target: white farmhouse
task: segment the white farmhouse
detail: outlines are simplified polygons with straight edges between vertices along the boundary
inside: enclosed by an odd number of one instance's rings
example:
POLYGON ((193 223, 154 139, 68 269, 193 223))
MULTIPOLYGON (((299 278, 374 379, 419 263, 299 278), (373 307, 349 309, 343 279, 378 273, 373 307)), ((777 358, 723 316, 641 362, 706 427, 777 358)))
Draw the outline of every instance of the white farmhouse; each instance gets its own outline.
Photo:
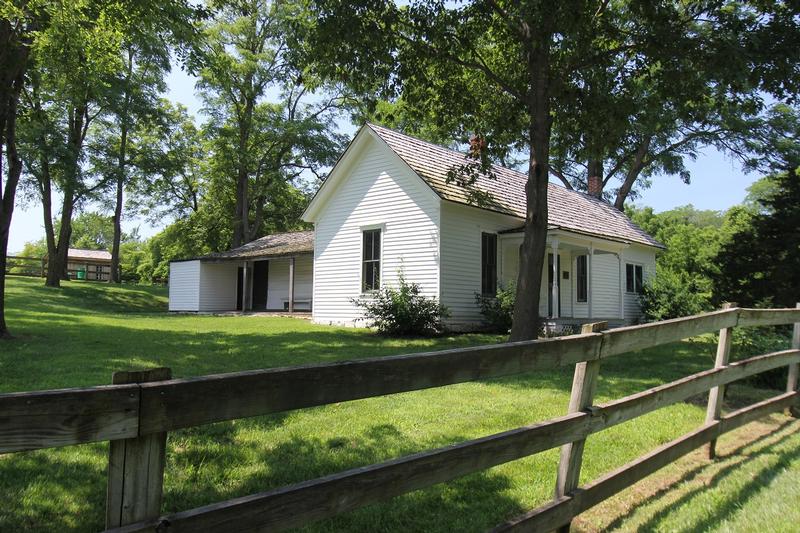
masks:
MULTIPOLYGON (((493 295, 499 286, 515 282, 525 214, 525 174, 498 166, 492 168, 493 177, 479 177, 471 188, 447 179, 448 171, 465 163, 465 155, 370 123, 361 128, 303 214, 303 219, 314 224, 313 243, 309 232, 266 237, 234 251, 171 265, 170 310, 216 311, 233 309, 243 301, 246 308, 296 309, 292 302, 302 293, 302 304, 312 308, 313 321, 326 324, 362 325, 360 310, 351 301, 385 284, 396 284, 401 271, 409 282, 418 283, 426 295, 440 299, 450 310, 449 326, 454 329, 473 329, 481 322, 475 294, 493 295), (204 268, 226 269, 225 284, 229 300, 204 307, 202 291, 217 291, 217 274, 202 274, 204 268), (290 251, 265 245, 278 237, 284 243, 297 241, 290 251), (481 195, 480 207, 473 200, 475 191, 481 195), (176 300, 191 303, 173 306, 173 292, 176 300), (294 267, 301 258, 309 267, 294 267), (182 272, 193 269, 198 272, 189 276, 182 272), (192 277, 188 285, 181 280, 192 277)), ((655 273, 655 254, 663 246, 611 206, 591 196, 550 183, 548 191, 548 255, 542 279, 540 314, 555 323, 574 323, 606 319, 615 324, 636 321, 640 316, 638 295, 645 280, 655 273)))

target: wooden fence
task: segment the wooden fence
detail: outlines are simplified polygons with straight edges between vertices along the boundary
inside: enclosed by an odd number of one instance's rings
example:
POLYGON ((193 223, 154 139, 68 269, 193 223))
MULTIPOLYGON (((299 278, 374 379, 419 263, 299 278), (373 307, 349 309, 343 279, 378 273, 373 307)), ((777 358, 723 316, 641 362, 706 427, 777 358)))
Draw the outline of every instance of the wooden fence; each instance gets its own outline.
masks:
POLYGON ((46 265, 42 258, 19 256, 7 256, 6 270, 5 275, 14 275, 36 277, 44 277, 45 273, 46 265))
POLYGON ((172 380, 168 369, 116 373, 111 386, 4 394, 0 398, 0 454, 110 440, 106 518, 107 527, 116 531, 202 531, 281 530, 302 525, 560 446, 561 454, 555 498, 547 504, 497 527, 497 531, 535 531, 567 528, 575 516, 694 449, 710 442, 711 455, 717 437, 769 413, 797 406, 800 353, 800 303, 797 309, 744 309, 731 307, 710 313, 644 325, 605 330, 605 323, 586 325, 581 335, 336 363, 232 373, 172 380), (508 431, 280 488, 159 517, 167 433, 175 429, 289 410, 559 367, 576 365, 568 414, 508 431), (702 427, 582 487, 577 487, 584 443, 588 435, 700 394, 710 390, 707 420, 702 427), (593 396, 602 360, 621 354, 672 342, 711 331, 720 331, 715 368, 608 403, 593 406, 593 396), (785 365, 789 367, 787 391, 773 398, 722 416, 721 407, 724 387, 731 382, 785 365), (729 363, 730 337, 733 327, 765 326, 795 323, 791 349, 729 363))

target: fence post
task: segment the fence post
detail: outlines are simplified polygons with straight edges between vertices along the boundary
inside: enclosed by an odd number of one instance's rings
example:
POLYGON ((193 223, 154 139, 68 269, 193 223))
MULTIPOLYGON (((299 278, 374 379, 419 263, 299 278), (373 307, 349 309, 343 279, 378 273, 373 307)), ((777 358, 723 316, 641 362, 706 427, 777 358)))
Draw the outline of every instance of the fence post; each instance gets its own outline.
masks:
MULTIPOLYGON (((573 413, 584 410, 592 405, 599 373, 600 359, 576 363, 568 412, 573 413)), ((571 492, 578 486, 585 440, 581 439, 562 445, 556 483, 555 497, 559 498, 571 492)), ((600 332, 608 327, 608 322, 599 322, 582 325, 581 334, 600 332)), ((559 532, 569 532, 570 524, 560 527, 559 532)))
MULTIPOLYGON (((706 424, 720 420, 725 390, 725 385, 720 385, 709 390, 706 424)), ((724 328, 720 330, 714 369, 727 366, 729 362, 733 328, 724 328)), ((716 455, 716 439, 709 441, 708 450, 709 459, 714 459, 716 455)), ((734 307, 738 304, 730 302, 722 304, 722 309, 729 309, 734 307)))
MULTIPOLYGON (((119 440, 110 441, 107 489, 106 516, 106 525, 107 529, 157 517, 160 513, 166 450, 166 432, 119 440)), ((127 371, 115 372, 111 381, 115 384, 141 383, 171 379, 171 370, 167 368, 156 368, 142 371, 127 371)), ((139 421, 145 414, 140 412, 139 421)))
MULTIPOLYGON (((798 391, 798 378, 800 374, 800 364, 796 363, 789 366, 787 386, 787 392, 798 391)), ((800 322, 794 322, 793 335, 791 349, 800 349, 800 322)), ((789 414, 797 418, 800 418, 800 407, 796 401, 794 405, 789 408, 789 414)), ((796 308, 800 309, 800 303, 796 303, 796 308)))

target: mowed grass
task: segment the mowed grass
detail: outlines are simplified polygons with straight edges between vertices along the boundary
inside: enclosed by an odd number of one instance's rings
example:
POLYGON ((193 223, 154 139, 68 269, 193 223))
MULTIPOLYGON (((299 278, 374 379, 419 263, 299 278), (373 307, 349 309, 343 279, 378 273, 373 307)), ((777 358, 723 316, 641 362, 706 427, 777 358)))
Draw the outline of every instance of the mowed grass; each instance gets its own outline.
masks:
MULTIPOLYGON (((17 339, 0 344, 0 392, 108 384, 114 370, 168 365, 176 377, 415 352, 502 341, 493 335, 462 335, 431 339, 386 339, 362 330, 320 326, 294 318, 167 315, 165 289, 72 282, 59 290, 45 289, 39 280, 10 277, 8 281, 7 305, 9 322, 17 339)), ((163 512, 179 511, 501 431, 564 414, 568 402, 572 368, 349 402, 171 432, 169 437, 163 512)), ((735 529, 739 515, 752 506, 758 530, 770 530, 770 524, 799 524, 796 477, 800 472, 798 424, 777 414, 765 422, 778 432, 747 445, 754 432, 751 425, 721 442, 729 454, 713 464, 700 458, 684 468, 699 473, 682 479, 677 464, 643 482, 650 492, 634 488, 577 520, 578 529, 685 530, 735 529), (698 483, 710 475, 711 483, 698 483)), ((554 450, 419 491, 309 526, 310 531, 481 531, 552 498, 558 452, 554 450)), ((102 443, 0 456, 0 531, 87 531, 103 529, 108 444, 102 443)), ((700 425, 704 418, 703 399, 675 405, 592 436, 587 443, 582 481, 590 480, 700 425)), ((710 367, 716 343, 710 336, 612 359, 603 364, 597 402, 611 400, 710 367)), ((771 393, 741 386, 735 392, 758 398, 771 393)))

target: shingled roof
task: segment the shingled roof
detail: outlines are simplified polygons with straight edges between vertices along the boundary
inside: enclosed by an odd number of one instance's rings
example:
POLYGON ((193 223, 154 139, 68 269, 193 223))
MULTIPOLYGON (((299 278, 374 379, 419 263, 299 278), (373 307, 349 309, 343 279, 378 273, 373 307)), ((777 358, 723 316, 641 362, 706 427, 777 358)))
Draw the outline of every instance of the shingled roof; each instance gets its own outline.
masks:
POLYGON ((94 260, 95 261, 110 261, 112 257, 110 252, 103 250, 94 250, 84 249, 68 248, 68 259, 94 260))
POLYGON ((287 256, 308 253, 313 253, 314 243, 314 231, 299 231, 273 234, 258 239, 239 247, 224 252, 212 253, 199 259, 204 260, 221 260, 254 259, 287 256))
MULTIPOLYGON (((551 229, 562 229, 590 235, 663 248, 661 244, 634 223, 624 214, 605 202, 582 192, 569 190, 557 184, 548 183, 548 224, 551 229)), ((470 190, 454 181, 448 183, 447 176, 449 170, 465 163, 465 154, 405 135, 390 129, 372 124, 367 124, 401 159, 443 199, 472 206, 470 190)), ((526 174, 494 164, 491 171, 497 179, 487 176, 479 176, 472 187, 478 191, 489 194, 478 207, 518 217, 524 219, 526 215, 525 185, 527 180, 526 174)))

